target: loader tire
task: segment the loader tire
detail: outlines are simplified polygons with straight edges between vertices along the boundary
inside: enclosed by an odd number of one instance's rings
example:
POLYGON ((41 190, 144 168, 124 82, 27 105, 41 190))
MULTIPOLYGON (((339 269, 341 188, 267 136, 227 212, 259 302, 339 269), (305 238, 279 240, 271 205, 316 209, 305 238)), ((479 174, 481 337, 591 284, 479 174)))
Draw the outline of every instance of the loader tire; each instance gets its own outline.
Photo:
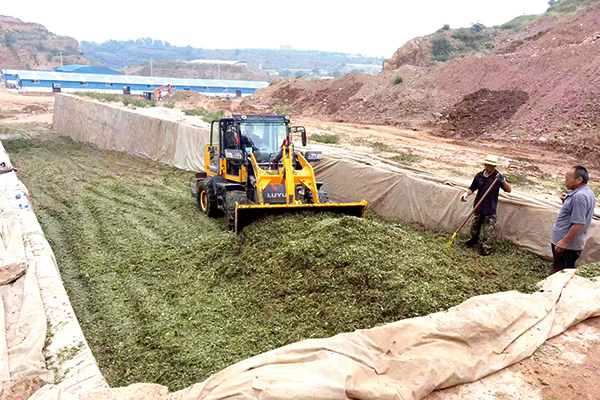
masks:
POLYGON ((235 225, 235 213, 236 203, 241 204, 247 204, 248 202, 247 195, 245 191, 237 190, 233 190, 227 192, 225 196, 225 203, 226 213, 228 224, 230 229, 234 229, 235 225))
POLYGON ((318 191, 319 201, 321 203, 329 203, 329 197, 327 193, 323 191, 318 191))
POLYGON ((212 185, 210 182, 206 182, 202 187, 198 194, 198 208, 208 216, 215 218, 220 216, 217 202, 217 198, 212 185))

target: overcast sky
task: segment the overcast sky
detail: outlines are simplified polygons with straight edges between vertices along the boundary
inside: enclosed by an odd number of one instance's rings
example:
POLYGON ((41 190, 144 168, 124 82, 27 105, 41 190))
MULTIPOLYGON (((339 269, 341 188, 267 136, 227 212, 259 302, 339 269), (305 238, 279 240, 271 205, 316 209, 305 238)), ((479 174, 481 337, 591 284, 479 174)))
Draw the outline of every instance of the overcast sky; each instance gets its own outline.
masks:
POLYGON ((414 37, 432 33, 447 23, 453 28, 470 25, 476 21, 488 26, 502 24, 519 15, 543 13, 547 7, 547 0, 385 0, 344 1, 332 0, 304 0, 288 1, 262 0, 194 1, 172 0, 165 1, 105 0, 101 1, 27 0, 10 1, 5 0, 0 8, 0 13, 18 18, 24 21, 40 23, 56 34, 72 36, 78 40, 102 42, 110 39, 125 40, 147 37, 169 41, 172 45, 211 48, 278 48, 282 45, 288 45, 295 49, 335 51, 388 58, 404 43, 414 37))

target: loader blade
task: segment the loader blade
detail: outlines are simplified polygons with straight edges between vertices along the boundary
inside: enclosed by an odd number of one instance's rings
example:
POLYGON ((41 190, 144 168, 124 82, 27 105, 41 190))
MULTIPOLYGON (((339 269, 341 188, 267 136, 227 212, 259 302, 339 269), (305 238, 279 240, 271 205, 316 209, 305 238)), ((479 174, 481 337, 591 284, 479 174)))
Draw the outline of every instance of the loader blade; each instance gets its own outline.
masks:
POLYGON ((367 201, 363 201, 355 203, 331 203, 309 204, 294 204, 290 205, 284 204, 246 205, 236 204, 235 217, 235 232, 238 233, 245 227, 257 219, 269 215, 279 215, 289 213, 295 213, 304 211, 323 212, 329 212, 360 217, 364 217, 367 206, 367 201))

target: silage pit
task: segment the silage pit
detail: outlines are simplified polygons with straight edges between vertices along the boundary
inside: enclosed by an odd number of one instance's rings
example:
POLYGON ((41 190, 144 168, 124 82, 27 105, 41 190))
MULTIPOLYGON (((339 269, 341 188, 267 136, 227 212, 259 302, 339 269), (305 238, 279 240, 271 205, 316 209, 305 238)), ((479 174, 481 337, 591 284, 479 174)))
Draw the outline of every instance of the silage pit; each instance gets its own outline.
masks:
POLYGON ((68 293, 87 339, 107 381, 114 387, 142 381, 164 384, 172 390, 184 388, 239 360, 306 338, 323 337, 447 309, 475 295, 515 289, 529 291, 550 272, 548 263, 505 242, 499 243, 495 254, 485 259, 459 246, 445 250, 447 236, 369 215, 366 219, 309 214, 268 217, 245 228, 239 240, 226 229, 225 221, 208 219, 198 211, 186 188, 188 173, 125 154, 104 151, 60 137, 42 138, 3 142, 20 176, 30 191, 34 209, 55 252, 68 293))

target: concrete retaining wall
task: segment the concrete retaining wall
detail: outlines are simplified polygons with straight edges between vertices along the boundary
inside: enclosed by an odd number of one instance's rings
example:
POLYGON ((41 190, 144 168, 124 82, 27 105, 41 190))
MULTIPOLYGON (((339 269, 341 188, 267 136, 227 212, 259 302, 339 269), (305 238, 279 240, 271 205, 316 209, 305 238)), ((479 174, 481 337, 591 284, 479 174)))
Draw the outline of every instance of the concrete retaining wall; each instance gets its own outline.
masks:
POLYGON ((204 170, 204 145, 209 141, 209 129, 180 123, 176 121, 145 115, 104 103, 97 102, 73 95, 57 94, 55 98, 55 108, 53 120, 53 127, 58 133, 72 138, 77 141, 92 143, 102 149, 119 151, 144 157, 179 168, 194 171, 204 170))

